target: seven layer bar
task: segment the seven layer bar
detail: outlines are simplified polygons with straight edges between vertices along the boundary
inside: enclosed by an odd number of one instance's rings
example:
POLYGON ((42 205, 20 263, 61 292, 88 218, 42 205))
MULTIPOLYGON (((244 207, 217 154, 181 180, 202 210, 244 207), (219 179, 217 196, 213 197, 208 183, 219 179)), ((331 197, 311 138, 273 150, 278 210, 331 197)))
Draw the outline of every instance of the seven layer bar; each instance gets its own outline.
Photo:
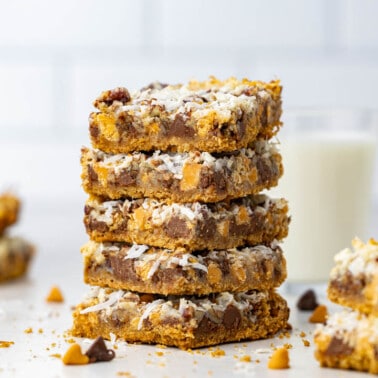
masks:
POLYGON ((85 282, 93 285, 91 293, 75 310, 73 332, 76 336, 109 338, 111 333, 124 340, 171 345, 186 349, 226 342, 267 337, 286 327, 289 312, 286 302, 274 291, 286 277, 286 261, 276 241, 287 236, 289 220, 286 201, 256 194, 262 190, 276 185, 283 172, 281 157, 270 138, 279 130, 281 109, 281 87, 278 81, 266 83, 231 78, 223 82, 212 78, 208 81, 173 86, 156 83, 132 95, 124 87, 105 92, 93 103, 100 111, 90 115, 90 130, 93 149, 83 148, 81 158, 83 187, 90 196, 86 204, 84 222, 91 241, 82 248, 85 282))

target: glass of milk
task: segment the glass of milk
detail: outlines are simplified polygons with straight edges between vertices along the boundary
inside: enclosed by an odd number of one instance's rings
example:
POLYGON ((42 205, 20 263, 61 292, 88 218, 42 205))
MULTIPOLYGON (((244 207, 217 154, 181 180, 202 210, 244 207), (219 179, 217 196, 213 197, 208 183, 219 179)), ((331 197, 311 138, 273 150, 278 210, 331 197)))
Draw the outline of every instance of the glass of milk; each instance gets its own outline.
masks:
POLYGON ((371 215, 373 178, 375 167, 376 129, 377 125, 373 124, 371 114, 367 111, 309 109, 305 110, 288 111, 284 117, 284 124, 278 136, 284 167, 284 174, 277 187, 268 194, 275 196, 281 196, 288 199, 290 212, 292 218, 288 237, 282 245, 286 255, 288 272, 287 288, 290 292, 309 284, 326 283, 333 264, 333 256, 342 249, 349 246, 353 237, 358 236, 365 241, 369 238, 377 235, 368 235, 368 222, 371 215))

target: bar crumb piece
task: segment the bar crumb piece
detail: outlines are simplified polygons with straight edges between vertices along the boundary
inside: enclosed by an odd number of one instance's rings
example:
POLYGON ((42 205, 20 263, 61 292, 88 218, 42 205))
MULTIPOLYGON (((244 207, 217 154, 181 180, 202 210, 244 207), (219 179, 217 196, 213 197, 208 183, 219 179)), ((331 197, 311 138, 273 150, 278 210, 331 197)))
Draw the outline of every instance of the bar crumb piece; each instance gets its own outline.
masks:
POLYGON ((15 343, 12 341, 1 341, 0 339, 0 348, 8 348, 12 345, 15 343))

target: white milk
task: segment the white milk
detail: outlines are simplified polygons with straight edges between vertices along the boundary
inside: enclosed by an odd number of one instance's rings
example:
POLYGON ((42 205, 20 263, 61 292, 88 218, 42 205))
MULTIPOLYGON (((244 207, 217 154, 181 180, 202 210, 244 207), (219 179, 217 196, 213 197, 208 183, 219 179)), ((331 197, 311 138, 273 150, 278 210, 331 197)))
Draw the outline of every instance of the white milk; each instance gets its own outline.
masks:
POLYGON ((343 135, 307 135, 302 138, 291 137, 281 140, 281 150, 285 172, 277 189, 270 191, 271 195, 288 198, 290 211, 292 218, 288 237, 283 244, 288 264, 288 282, 304 282, 327 281, 333 264, 333 256, 342 249, 350 245, 352 238, 357 235, 365 240, 371 235, 366 235, 367 223, 369 217, 375 146, 375 141, 365 136, 344 133, 343 135))

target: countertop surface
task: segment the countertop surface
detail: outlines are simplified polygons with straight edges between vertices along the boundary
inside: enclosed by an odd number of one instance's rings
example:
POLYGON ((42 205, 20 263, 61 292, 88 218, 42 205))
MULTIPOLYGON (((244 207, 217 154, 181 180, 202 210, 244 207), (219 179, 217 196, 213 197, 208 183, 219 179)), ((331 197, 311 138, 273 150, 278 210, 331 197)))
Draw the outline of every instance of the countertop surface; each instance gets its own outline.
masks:
MULTIPOLYGON (((88 289, 82 282, 82 271, 80 254, 68 250, 67 253, 49 254, 42 249, 36 257, 28 277, 0 285, 0 340, 15 342, 9 348, 0 348, 0 377, 29 377, 34 375, 40 377, 123 377, 245 377, 361 377, 367 374, 354 372, 321 368, 314 358, 313 331, 316 326, 308 322, 309 313, 296 310, 297 295, 283 293, 292 308, 290 322, 293 327, 290 337, 275 337, 269 340, 235 343, 212 348, 204 348, 190 352, 156 346, 127 344, 123 342, 107 342, 108 346, 115 349, 116 357, 113 361, 77 366, 65 366, 57 355, 64 355, 73 340, 66 333, 72 322, 71 315, 73 306, 80 301, 88 289), (267 361, 274 347, 282 346, 291 343, 290 356, 290 368, 285 370, 271 370, 267 368, 267 361), (52 285, 58 285, 66 300, 62 303, 47 303, 45 299, 52 285), (311 342, 309 347, 304 346, 303 338, 311 342), (244 362, 245 356, 250 356, 251 362, 244 362), (218 356, 219 350, 224 351, 224 355, 218 356), (31 329, 31 333, 25 333, 26 329, 31 329)), ((75 339, 82 347, 83 353, 92 342, 85 339, 75 339)), ((328 303, 320 292, 319 300, 329 306, 330 311, 335 311, 336 307, 328 303)))

